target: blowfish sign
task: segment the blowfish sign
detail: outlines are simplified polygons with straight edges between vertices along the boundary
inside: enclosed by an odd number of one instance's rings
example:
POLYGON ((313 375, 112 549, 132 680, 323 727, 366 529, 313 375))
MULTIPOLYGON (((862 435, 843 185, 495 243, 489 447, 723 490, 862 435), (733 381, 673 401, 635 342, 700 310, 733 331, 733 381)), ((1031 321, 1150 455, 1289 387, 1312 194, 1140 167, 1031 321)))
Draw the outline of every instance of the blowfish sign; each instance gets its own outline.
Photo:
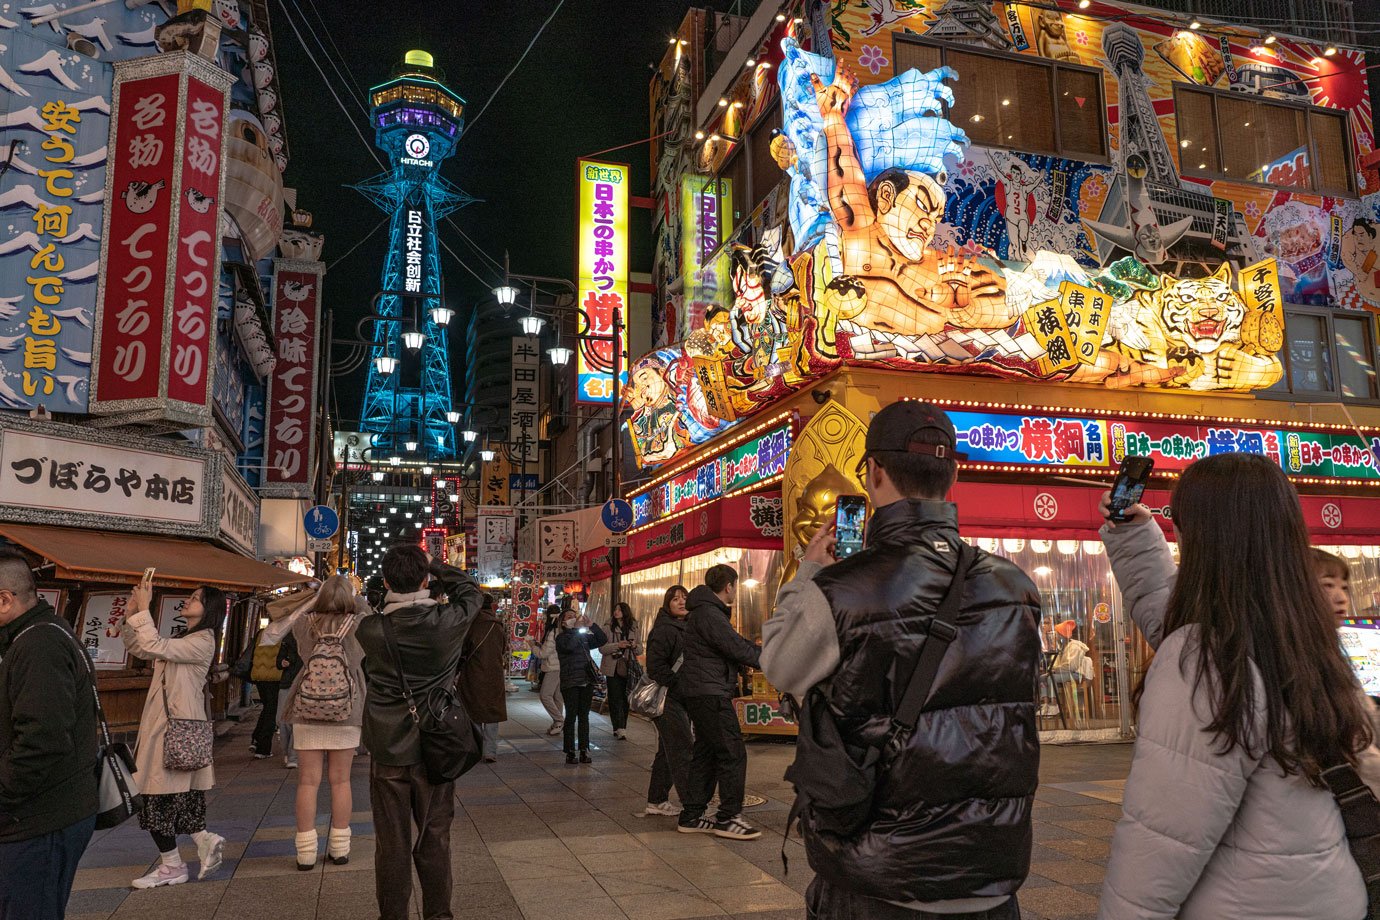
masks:
POLYGON ((153 413, 153 418, 195 425, 210 425, 214 310, 220 272, 219 225, 223 208, 224 162, 227 138, 224 121, 231 79, 225 71, 191 54, 169 54, 116 64, 104 226, 91 385, 91 412, 99 414, 153 413))
POLYGON ((273 328, 278 352, 267 395, 268 415, 265 436, 265 472, 261 495, 278 497, 308 497, 311 493, 311 461, 315 454, 315 429, 313 417, 316 395, 320 316, 320 291, 324 264, 317 262, 275 260, 273 328))
MULTIPOLYGON (((625 165, 583 160, 579 161, 578 267, 579 281, 579 306, 589 318, 589 327, 581 330, 581 335, 611 336, 613 332, 615 310, 619 313, 623 327, 619 345, 621 354, 627 351, 626 325, 628 289, 629 166, 625 165)), ((613 399, 612 372, 613 350, 611 342, 584 340, 579 344, 577 402, 608 405, 613 399)), ((627 382, 626 361, 620 369, 620 383, 627 382)))

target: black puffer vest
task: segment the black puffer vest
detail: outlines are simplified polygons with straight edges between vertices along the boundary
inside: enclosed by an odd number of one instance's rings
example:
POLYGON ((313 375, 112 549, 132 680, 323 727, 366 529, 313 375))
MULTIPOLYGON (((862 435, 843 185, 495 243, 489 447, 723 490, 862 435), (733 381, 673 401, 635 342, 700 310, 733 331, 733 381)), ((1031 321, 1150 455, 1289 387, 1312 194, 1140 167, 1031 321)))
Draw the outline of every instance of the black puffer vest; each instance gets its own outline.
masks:
MULTIPOLYGON (((806 817, 803 830, 810 864, 826 881, 878 898, 904 903, 1014 894, 1028 875, 1032 841, 1031 809, 1038 782, 1039 753, 1035 702, 1040 651, 1038 590, 1024 572, 1005 559, 980 552, 969 573, 957 622, 958 636, 949 647, 911 739, 880 777, 872 822, 856 836, 846 839, 814 831, 806 817)), ((877 510, 868 525, 867 550, 822 570, 814 579, 830 602, 839 630, 841 663, 831 680, 830 699, 847 742, 859 744, 884 737, 929 626, 952 577, 957 556, 956 508, 949 503, 902 500, 877 510)))

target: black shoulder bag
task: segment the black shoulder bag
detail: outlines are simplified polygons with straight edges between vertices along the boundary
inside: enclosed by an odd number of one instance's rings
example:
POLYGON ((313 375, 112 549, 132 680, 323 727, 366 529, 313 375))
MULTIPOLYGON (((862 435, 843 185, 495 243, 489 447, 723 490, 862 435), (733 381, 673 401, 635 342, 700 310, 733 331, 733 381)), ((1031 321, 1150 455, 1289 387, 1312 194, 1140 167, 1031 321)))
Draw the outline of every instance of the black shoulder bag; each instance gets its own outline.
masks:
POLYGON ((428 782, 439 785, 450 782, 472 769, 482 758, 483 739, 479 729, 470 718, 463 704, 449 688, 454 685, 454 676, 442 686, 434 689, 420 704, 414 697, 405 676, 390 617, 382 614, 382 627, 411 717, 420 734, 420 747, 428 782))
POLYGON ((1325 770, 1321 774, 1333 794, 1341 813, 1350 850, 1366 884, 1369 901, 1368 920, 1380 920, 1380 803, 1351 765, 1344 763, 1325 770))
MULTIPOLYGON (((843 837, 853 836, 870 818, 880 772, 903 749, 914 730, 947 648, 958 635, 955 625, 967 576, 976 552, 960 540, 955 575, 935 615, 886 736, 880 744, 859 746, 845 742, 826 694, 817 686, 809 691, 800 709, 796 759, 784 776, 795 788, 797 796, 788 818, 787 835, 801 814, 808 811, 813 830, 843 837)), ((785 865, 784 840, 782 858, 785 865)))

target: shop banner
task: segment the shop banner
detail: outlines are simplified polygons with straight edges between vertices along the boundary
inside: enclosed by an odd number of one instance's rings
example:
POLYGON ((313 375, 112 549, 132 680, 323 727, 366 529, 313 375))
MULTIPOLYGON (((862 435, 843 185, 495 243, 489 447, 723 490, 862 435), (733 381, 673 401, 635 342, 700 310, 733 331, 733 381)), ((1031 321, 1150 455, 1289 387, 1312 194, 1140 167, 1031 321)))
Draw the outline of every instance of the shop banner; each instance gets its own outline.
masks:
POLYGON ((514 560, 514 537, 515 517, 513 508, 505 506, 484 506, 479 509, 478 522, 477 567, 479 581, 483 584, 494 584, 509 578, 514 560))
POLYGON ((258 548, 261 501, 259 495, 247 485, 237 472, 227 467, 223 474, 223 483, 221 509, 219 521, 219 535, 221 540, 250 556, 257 556, 258 548))
POLYGON ((536 637, 540 630, 541 618, 540 599, 538 588, 538 567, 531 562, 518 562, 513 566, 511 585, 511 608, 507 618, 510 673, 517 674, 525 673, 532 653, 526 643, 528 636, 536 637))
POLYGON ((511 466, 504 450, 494 450, 494 460, 483 462, 480 483, 480 506, 505 506, 510 503, 511 487, 511 466))
POLYGON ((227 140, 224 122, 232 76, 196 55, 182 52, 116 63, 105 200, 91 386, 91 412, 98 414, 139 413, 139 421, 168 420, 200 427, 211 423, 213 312, 220 279, 220 222, 223 211, 224 164, 227 140))
POLYGON ((514 468, 521 472, 529 465, 537 465, 539 461, 537 437, 538 382, 540 367, 540 340, 535 336, 514 336, 511 341, 511 371, 509 437, 510 454, 514 468))
POLYGON ((630 500, 634 510, 633 528, 637 528, 696 506, 751 488, 783 473, 793 440, 793 424, 788 420, 779 426, 733 447, 632 496, 630 500))
POLYGON ((1106 467, 1107 461, 1107 442, 1105 422, 1095 420, 950 411, 949 416, 956 430, 958 452, 971 462, 1008 463, 1038 465, 1106 467))
POLYGON ((71 526, 90 526, 161 533, 174 524, 203 531, 212 503, 210 477, 214 464, 212 456, 193 448, 179 448, 176 454, 125 447, 93 438, 65 437, 11 427, 0 431, 0 519, 52 522, 58 516, 71 526))
MULTIPOLYGON (((615 310, 620 314, 622 329, 619 345, 621 355, 627 353, 629 196, 630 166, 621 164, 579 159, 578 164, 578 200, 577 233, 578 305, 588 319, 588 326, 580 329, 579 335, 612 336, 615 310)), ((613 401, 613 342, 580 339, 578 353, 576 399, 578 403, 607 405, 613 401)), ((620 367, 620 382, 625 385, 627 380, 627 360, 623 358, 620 367)))
POLYGON ((548 582, 559 582, 579 578, 579 548, 577 526, 578 522, 573 518, 543 518, 538 524, 538 545, 537 550, 542 580, 548 582))
POLYGON ((81 640, 97 669, 120 670, 126 665, 126 649, 120 635, 119 622, 136 611, 128 609, 129 591, 90 593, 84 599, 80 631, 81 640))
POLYGON ((166 639, 179 637, 185 634, 187 627, 185 612, 186 605, 192 595, 163 595, 159 601, 159 611, 157 619, 158 632, 161 637, 166 639))
POLYGON ((317 433, 314 414, 317 400, 317 374, 321 319, 321 291, 324 263, 292 260, 274 260, 273 330, 278 356, 269 380, 264 455, 266 460, 261 494, 266 497, 311 498, 317 433))
POLYGON ((428 527, 423 529, 420 542, 421 548, 437 561, 449 564, 447 553, 447 544, 448 530, 443 527, 428 527))

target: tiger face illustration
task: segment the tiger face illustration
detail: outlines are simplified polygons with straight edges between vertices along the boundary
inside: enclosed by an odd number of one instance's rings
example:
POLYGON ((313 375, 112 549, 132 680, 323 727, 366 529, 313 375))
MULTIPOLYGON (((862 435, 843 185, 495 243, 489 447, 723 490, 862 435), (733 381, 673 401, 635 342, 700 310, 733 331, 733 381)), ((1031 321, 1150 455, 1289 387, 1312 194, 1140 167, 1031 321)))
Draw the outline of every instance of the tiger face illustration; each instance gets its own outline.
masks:
POLYGON ((1159 292, 1159 312, 1170 347, 1178 347, 1204 356, 1214 353, 1226 343, 1240 343, 1247 310, 1246 305, 1231 285, 1230 266, 1225 264, 1218 272, 1208 278, 1179 280, 1159 292))

